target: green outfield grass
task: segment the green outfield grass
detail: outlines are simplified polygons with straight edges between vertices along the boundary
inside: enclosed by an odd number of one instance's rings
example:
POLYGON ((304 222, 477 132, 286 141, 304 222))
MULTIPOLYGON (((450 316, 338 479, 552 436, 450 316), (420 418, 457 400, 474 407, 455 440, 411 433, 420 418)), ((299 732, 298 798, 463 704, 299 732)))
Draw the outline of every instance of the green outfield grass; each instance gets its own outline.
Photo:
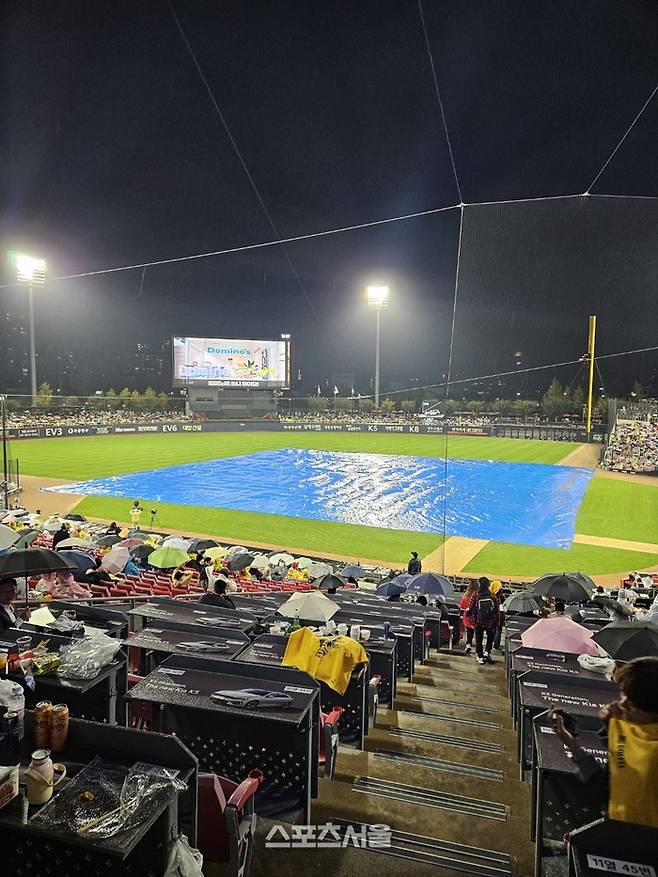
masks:
MULTIPOLYGON (((250 432, 84 437, 15 442, 12 447, 24 474, 75 481, 286 447, 311 448, 321 450, 410 455, 441 458, 446 451, 453 458, 555 464, 579 446, 573 443, 461 436, 438 436, 376 433, 250 432)), ((203 507, 158 503, 158 523, 161 527, 221 536, 247 542, 253 541, 305 549, 310 552, 339 554, 353 558, 366 557, 404 564, 413 548, 424 557, 442 544, 442 536, 203 507)), ((658 565, 658 555, 576 544, 566 551, 490 542, 468 565, 467 571, 486 571, 500 575, 535 575, 554 570, 578 569, 594 575, 619 572, 658 565)), ((594 477, 586 493, 577 518, 576 533, 658 544, 658 487, 594 477)), ((125 499, 88 496, 76 508, 88 516, 126 521, 128 506, 125 499)))
MULTIPOLYGON (((258 513, 163 503, 158 503, 158 525, 166 528, 232 538, 238 541, 269 543, 281 548, 297 548, 320 554, 324 552, 346 556, 353 559, 364 558, 387 561, 406 566, 411 550, 417 551, 420 556, 425 556, 440 546, 444 540, 440 534, 429 534, 271 515, 258 513)), ((86 497, 75 509, 88 516, 126 522, 131 503, 125 499, 101 497, 86 497)), ((143 523, 148 522, 148 515, 143 515, 143 523)), ((143 503, 147 511, 150 506, 143 503)))
MULTIPOLYGON (((584 535, 591 535, 642 542, 658 543, 658 479, 655 487, 643 484, 605 478, 594 478, 590 483, 576 520, 576 533, 584 535)), ((658 566, 658 555, 654 563, 658 566)))
MULTIPOLYGON (((291 447, 335 451, 345 451, 437 457, 443 457, 446 444, 444 436, 360 433, 338 433, 253 432, 249 433, 205 433, 57 438, 15 442, 12 446, 14 456, 19 457, 22 474, 65 479, 82 480, 276 449, 291 447)), ((479 459, 515 462, 555 463, 578 447, 576 443, 461 436, 450 436, 447 443, 449 456, 464 459, 479 459)))
POLYGON ((638 552, 613 549, 574 543, 571 549, 565 551, 535 547, 490 542, 471 561, 465 568, 463 572, 474 572, 510 576, 539 576, 548 572, 581 571, 590 575, 600 575, 627 572, 649 568, 658 565, 658 555, 638 552))

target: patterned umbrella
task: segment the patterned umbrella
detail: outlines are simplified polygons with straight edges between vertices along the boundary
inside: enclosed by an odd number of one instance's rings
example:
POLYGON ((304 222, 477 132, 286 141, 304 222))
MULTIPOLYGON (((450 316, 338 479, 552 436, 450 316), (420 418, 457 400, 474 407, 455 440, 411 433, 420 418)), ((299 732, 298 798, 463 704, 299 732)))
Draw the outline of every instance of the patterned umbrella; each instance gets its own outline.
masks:
POLYGON ((530 592, 524 591, 511 594, 502 604, 501 609, 508 614, 521 613, 530 613, 542 606, 543 602, 542 598, 530 592))

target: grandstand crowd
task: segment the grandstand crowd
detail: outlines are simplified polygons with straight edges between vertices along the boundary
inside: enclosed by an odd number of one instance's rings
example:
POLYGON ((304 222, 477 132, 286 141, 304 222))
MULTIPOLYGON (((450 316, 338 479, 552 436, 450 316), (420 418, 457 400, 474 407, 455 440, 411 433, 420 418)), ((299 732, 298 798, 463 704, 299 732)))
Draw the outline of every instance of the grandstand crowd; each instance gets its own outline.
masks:
POLYGON ((658 420, 655 416, 648 420, 618 420, 614 430, 611 434, 601 463, 601 467, 608 470, 630 473, 658 473, 658 420))
POLYGON ((7 417, 7 428, 46 427, 56 425, 76 425, 80 424, 107 425, 126 423, 148 423, 165 421, 186 422, 197 420, 196 416, 180 410, 166 410, 155 412, 141 412, 125 410, 100 410, 89 407, 83 407, 74 409, 57 409, 46 411, 26 411, 9 413, 7 417))

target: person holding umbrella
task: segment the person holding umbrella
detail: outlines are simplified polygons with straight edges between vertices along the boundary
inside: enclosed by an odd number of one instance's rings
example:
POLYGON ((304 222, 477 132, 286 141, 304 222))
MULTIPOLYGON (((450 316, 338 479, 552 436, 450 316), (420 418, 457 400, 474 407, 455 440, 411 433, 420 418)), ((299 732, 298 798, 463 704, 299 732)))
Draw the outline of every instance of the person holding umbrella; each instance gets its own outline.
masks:
POLYGON ((58 544, 63 541, 70 538, 70 534, 68 526, 66 523, 62 522, 60 527, 53 536, 52 543, 52 549, 55 550, 58 544))
POLYGON ((13 606, 17 596, 17 583, 15 579, 11 578, 5 578, 0 581, 0 631, 15 627, 20 627, 23 620, 29 620, 30 615, 30 611, 27 607, 23 610, 17 612, 13 606))

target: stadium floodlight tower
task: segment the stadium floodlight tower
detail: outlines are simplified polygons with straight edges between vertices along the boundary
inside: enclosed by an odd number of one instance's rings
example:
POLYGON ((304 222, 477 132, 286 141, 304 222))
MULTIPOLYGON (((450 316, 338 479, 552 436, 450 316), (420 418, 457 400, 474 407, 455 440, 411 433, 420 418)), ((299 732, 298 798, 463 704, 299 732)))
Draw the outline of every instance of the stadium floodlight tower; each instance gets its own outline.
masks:
POLYGON ((390 290, 388 286, 377 286, 373 285, 367 287, 367 296, 368 308, 376 312, 376 346, 375 369, 375 396, 374 403, 375 409, 379 409, 380 371, 380 315, 382 310, 389 309, 390 290))
POLYGON ((46 260, 19 253, 9 253, 9 257, 15 266, 18 283, 28 288, 29 313, 30 355, 31 405, 36 406, 37 388, 37 372, 34 315, 34 287, 43 285, 46 280, 46 260))

